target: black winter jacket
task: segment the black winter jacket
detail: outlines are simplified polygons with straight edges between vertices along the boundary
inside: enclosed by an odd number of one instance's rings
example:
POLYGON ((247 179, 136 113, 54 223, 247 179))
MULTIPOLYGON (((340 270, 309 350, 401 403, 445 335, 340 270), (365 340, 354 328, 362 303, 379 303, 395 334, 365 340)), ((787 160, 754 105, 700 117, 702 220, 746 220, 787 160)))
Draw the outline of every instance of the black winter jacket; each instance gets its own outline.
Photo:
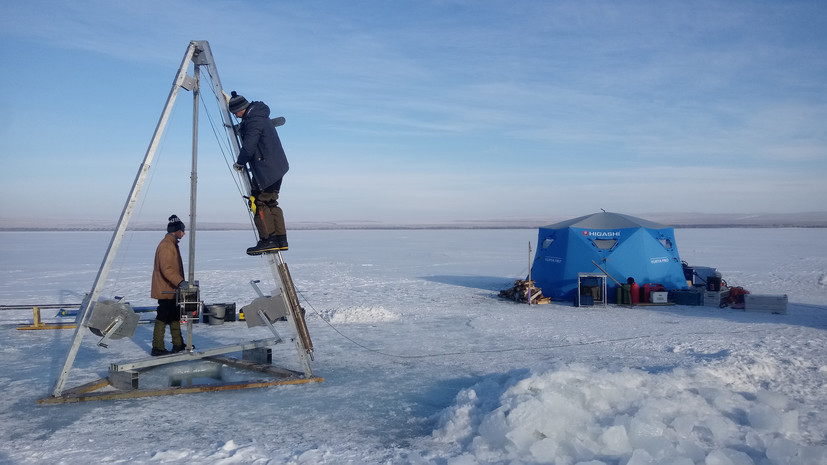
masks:
POLYGON ((242 144, 237 160, 237 164, 249 164, 253 176, 254 188, 263 191, 272 186, 284 176, 289 168, 288 162, 277 132, 270 119, 270 108, 262 102, 252 101, 248 107, 239 126, 239 134, 241 138, 242 144))

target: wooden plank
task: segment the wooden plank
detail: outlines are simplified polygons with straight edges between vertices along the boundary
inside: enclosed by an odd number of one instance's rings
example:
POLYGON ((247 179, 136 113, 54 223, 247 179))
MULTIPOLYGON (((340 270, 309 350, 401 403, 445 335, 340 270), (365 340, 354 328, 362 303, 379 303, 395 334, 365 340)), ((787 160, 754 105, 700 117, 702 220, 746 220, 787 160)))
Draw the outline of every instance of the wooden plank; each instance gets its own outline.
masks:
POLYGON ((42 324, 38 325, 32 325, 18 326, 17 329, 20 330, 43 330, 66 329, 75 329, 77 325, 73 324, 42 324))
POLYGON ((88 393, 102 388, 107 386, 110 384, 108 378, 102 378, 85 384, 84 384, 68 390, 64 391, 67 395, 75 395, 88 393))
POLYGON ((313 382, 324 382, 322 377, 307 378, 273 381, 248 382, 224 384, 219 384, 188 386, 179 386, 161 389, 118 391, 95 392, 60 396, 62 397, 49 397, 37 400, 38 404, 44 405, 70 403, 76 403, 88 401, 129 399, 147 397, 205 392, 212 392, 286 385, 305 384, 313 382))

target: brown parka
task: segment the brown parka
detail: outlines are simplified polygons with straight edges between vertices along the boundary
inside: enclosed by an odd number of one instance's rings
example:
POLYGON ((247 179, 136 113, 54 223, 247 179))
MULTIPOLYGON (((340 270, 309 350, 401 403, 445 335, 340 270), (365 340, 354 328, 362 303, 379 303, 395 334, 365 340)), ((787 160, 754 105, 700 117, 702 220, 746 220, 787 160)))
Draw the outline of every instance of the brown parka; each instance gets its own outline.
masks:
POLYGON ((183 263, 178 245, 178 240, 174 233, 167 233, 158 245, 155 256, 151 287, 151 297, 155 299, 175 299, 174 292, 178 286, 184 279, 183 263))

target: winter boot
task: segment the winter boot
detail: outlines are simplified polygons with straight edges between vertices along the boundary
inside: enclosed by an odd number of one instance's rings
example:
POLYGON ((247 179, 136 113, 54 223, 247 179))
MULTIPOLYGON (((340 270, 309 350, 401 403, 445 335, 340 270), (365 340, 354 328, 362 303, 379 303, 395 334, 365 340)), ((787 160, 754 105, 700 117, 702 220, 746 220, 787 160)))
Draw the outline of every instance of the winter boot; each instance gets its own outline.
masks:
POLYGON ((286 234, 282 235, 279 235, 271 236, 277 244, 279 248, 279 250, 284 250, 284 251, 288 250, 288 245, 287 238, 286 234))
POLYGON ((162 349, 152 348, 151 352, 151 356, 159 356, 168 355, 172 353, 170 352, 164 348, 165 349, 162 349))
POLYGON ((269 238, 259 240, 256 246, 247 249, 246 253, 249 255, 259 255, 264 253, 280 251, 278 243, 274 240, 269 238))
MULTIPOLYGON (((172 351, 172 353, 177 353, 182 351, 186 349, 186 345, 182 344, 183 345, 174 345, 172 351)), ((192 348, 194 349, 194 345, 192 348)))

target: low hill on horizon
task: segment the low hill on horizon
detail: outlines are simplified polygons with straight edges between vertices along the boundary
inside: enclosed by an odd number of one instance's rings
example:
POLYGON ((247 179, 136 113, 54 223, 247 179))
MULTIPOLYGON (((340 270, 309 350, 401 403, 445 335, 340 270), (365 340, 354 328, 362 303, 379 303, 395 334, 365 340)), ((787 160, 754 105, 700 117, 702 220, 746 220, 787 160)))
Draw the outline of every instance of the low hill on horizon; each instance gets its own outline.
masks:
MULTIPOLYGON (((827 227, 827 211, 819 212, 775 213, 715 213, 679 212, 631 213, 631 215, 677 228, 709 228, 754 227, 764 228, 781 227, 794 227, 823 228, 827 227)), ((394 223, 375 221, 315 221, 288 222, 288 229, 297 230, 385 229, 532 229, 570 219, 572 216, 553 215, 548 217, 465 220, 461 220, 425 223, 394 223)), ((117 226, 115 222, 96 220, 65 220, 21 218, 0 218, 0 231, 111 231, 117 226)), ((253 227, 250 223, 199 222, 198 230, 246 230, 253 227)), ((157 224, 135 222, 127 229, 134 230, 160 230, 157 224)))

